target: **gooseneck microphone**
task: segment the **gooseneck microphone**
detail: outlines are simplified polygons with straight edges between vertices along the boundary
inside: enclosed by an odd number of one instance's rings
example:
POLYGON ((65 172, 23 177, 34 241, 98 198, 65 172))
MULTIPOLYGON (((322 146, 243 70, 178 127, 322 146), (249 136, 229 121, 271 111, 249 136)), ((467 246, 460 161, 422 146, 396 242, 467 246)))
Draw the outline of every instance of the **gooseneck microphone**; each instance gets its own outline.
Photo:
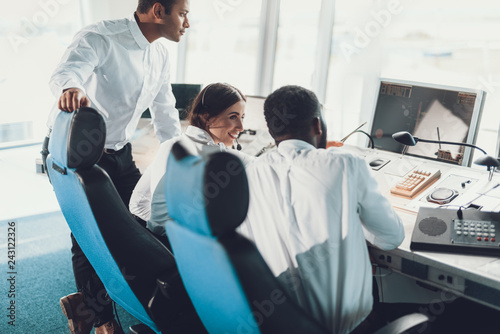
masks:
POLYGON ((239 152, 242 148, 241 145, 239 143, 237 137, 235 140, 237 144, 236 148, 239 152))

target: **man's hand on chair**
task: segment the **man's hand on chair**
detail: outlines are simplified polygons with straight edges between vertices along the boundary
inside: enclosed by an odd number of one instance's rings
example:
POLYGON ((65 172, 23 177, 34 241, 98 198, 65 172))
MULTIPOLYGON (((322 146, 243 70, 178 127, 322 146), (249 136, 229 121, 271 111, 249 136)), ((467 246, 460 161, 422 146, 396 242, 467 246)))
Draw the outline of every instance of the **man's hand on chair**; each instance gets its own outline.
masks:
POLYGON ((59 100, 58 105, 59 109, 67 112, 71 112, 81 107, 85 107, 90 105, 89 100, 85 94, 81 89, 77 88, 71 88, 64 90, 59 100))

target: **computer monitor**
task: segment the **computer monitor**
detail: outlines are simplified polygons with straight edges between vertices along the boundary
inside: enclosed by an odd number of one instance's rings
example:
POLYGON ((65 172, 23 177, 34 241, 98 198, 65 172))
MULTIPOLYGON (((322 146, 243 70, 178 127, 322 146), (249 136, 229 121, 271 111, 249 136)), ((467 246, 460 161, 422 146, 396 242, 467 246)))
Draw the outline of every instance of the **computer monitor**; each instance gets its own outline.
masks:
POLYGON ((238 139, 243 151, 247 154, 257 156, 262 154, 274 145, 274 140, 269 133, 264 115, 264 107, 265 97, 248 95, 246 96, 245 117, 243 122, 244 130, 240 135, 238 139))
MULTIPOLYGON (((202 86, 201 84, 188 84, 172 83, 171 85, 173 94, 176 100, 175 108, 179 111, 179 116, 181 120, 186 119, 187 115, 187 109, 190 105, 194 99, 201 90, 202 86)), ((140 116, 143 118, 152 118, 150 113, 149 108, 140 116)))
POLYGON ((262 129, 267 129, 267 126, 264 115, 264 105, 265 97, 248 95, 246 96, 245 117, 243 124, 245 129, 251 129, 255 130, 262 129))
MULTIPOLYGON (((393 139, 392 134, 401 131, 407 131, 414 136, 422 139, 435 140, 475 144, 476 138, 485 97, 485 92, 480 90, 453 87, 404 81, 381 79, 372 120, 371 134, 376 148, 401 154, 404 146, 393 139)), ((470 166, 472 157, 471 147, 448 145, 419 142, 416 146, 408 147, 407 154, 428 159, 432 159, 459 165, 470 166)))
POLYGON ((186 119, 187 115, 187 110, 189 106, 190 106, 194 99, 201 90, 202 86, 201 84, 178 84, 174 83, 170 86, 172 86, 172 91, 176 99, 176 103, 175 107, 178 109, 180 118, 181 120, 186 119))

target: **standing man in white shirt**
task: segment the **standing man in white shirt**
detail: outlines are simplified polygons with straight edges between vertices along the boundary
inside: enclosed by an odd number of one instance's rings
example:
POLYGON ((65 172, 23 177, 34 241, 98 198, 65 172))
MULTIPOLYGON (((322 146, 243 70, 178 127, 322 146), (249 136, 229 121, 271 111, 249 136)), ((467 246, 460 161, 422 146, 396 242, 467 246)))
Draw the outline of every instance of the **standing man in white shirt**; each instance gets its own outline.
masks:
POLYGON ((265 100, 264 113, 269 130, 278 145, 277 149, 257 158, 247 169, 250 192, 250 204, 247 219, 241 228, 241 232, 253 239, 269 266, 292 298, 333 333, 349 333, 358 327, 371 311, 373 302, 372 291, 372 273, 366 241, 384 249, 396 248, 404 239, 403 225, 386 198, 382 196, 366 162, 361 158, 344 152, 339 148, 326 149, 326 128, 319 103, 314 93, 299 86, 286 86, 275 91, 265 100))
MULTIPOLYGON (((141 175, 132 158, 130 141, 143 112, 150 108, 156 134, 161 142, 180 134, 180 124, 170 83, 170 66, 164 38, 178 43, 189 26, 187 15, 189 11, 189 0, 139 0, 136 12, 128 18, 101 22, 86 27, 77 33, 50 79, 50 87, 58 102, 58 109, 52 112, 48 122, 50 128, 59 110, 71 112, 83 106, 90 106, 98 110, 105 119, 107 132, 104 153, 98 164, 107 171, 127 208, 133 190, 141 175)), ((71 333, 88 334, 94 325, 96 334, 107 333, 124 333, 114 319, 111 303, 101 282, 72 235, 73 269, 78 293, 61 298, 61 306, 68 319, 71 333)))

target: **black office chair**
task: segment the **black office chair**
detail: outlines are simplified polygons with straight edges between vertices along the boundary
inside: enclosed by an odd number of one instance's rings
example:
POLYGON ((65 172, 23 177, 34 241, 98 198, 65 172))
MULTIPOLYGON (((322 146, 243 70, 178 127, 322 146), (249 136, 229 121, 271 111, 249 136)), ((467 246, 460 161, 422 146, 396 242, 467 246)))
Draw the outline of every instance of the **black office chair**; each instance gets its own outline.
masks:
POLYGON ((73 235, 103 283, 110 297, 136 318, 148 326, 156 333, 185 333, 192 329, 196 333, 205 331, 197 316, 180 279, 173 256, 170 251, 145 228, 137 223, 124 204, 106 172, 95 164, 102 156, 106 133, 104 120, 96 110, 83 107, 71 113, 61 112, 56 119, 51 136, 47 161, 48 172, 59 204, 73 235))
MULTIPOLYGON (((246 217, 249 200, 249 193, 246 175, 241 161, 234 155, 223 152, 213 154, 206 158, 190 155, 180 144, 176 142, 168 159, 165 183, 166 202, 171 216, 175 221, 167 223, 166 228, 182 279, 193 304, 208 332, 213 334, 242 332, 247 333, 327 334, 327 330, 293 301, 279 283, 252 242, 235 231, 246 217)), ((379 334, 402 333, 427 321, 427 317, 419 313, 401 318, 385 327, 379 334)))

